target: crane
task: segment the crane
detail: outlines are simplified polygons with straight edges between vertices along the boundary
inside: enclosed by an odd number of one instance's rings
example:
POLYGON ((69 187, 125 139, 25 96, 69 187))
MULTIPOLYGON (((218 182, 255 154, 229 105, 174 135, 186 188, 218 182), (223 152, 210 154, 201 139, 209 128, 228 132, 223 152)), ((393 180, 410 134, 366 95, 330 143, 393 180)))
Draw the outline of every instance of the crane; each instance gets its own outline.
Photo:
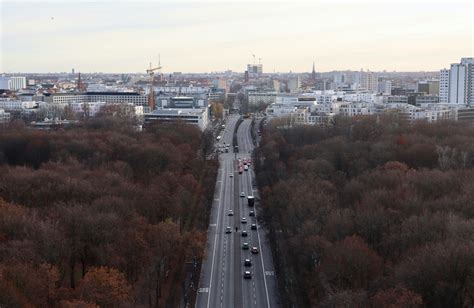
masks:
POLYGON ((149 69, 146 70, 147 74, 151 75, 150 76, 150 88, 148 100, 148 105, 150 109, 150 112, 154 110, 156 106, 156 101, 155 97, 153 84, 155 71, 159 70, 162 68, 160 64, 160 59, 158 62, 158 66, 153 68, 151 61, 150 64, 149 69))
POLYGON ((253 58, 253 65, 255 65, 255 56, 256 58, 255 54, 252 54, 253 58))
POLYGON ((261 62, 262 58, 260 57, 257 59, 259 60, 259 64, 261 64, 261 62))

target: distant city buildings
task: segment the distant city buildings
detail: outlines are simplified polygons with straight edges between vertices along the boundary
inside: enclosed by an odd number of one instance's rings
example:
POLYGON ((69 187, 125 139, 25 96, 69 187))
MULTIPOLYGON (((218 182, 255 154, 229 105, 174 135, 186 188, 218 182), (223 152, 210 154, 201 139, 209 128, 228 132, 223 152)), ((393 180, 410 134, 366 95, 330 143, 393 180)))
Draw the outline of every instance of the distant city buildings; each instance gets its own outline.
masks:
POLYGON ((474 107, 474 58, 462 58, 460 63, 451 64, 450 70, 444 69, 440 71, 440 86, 439 94, 441 103, 446 103, 460 105, 464 105, 474 107))

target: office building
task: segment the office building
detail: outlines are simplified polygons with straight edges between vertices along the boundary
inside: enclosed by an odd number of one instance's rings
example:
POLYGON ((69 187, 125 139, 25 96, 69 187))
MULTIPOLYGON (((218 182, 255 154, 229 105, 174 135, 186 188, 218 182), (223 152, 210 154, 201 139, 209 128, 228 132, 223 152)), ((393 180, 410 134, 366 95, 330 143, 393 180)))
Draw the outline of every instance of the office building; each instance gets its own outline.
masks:
POLYGON ((429 80, 425 81, 419 81, 417 84, 417 92, 423 92, 428 95, 438 95, 440 90, 440 82, 437 80, 429 80))
POLYGON ((288 80, 288 89, 290 92, 291 93, 297 93, 300 91, 301 85, 301 80, 299 75, 288 80))
POLYGON ((205 108, 189 109, 178 109, 174 108, 166 109, 159 109, 155 110, 150 113, 144 114, 145 125, 150 124, 156 121, 167 122, 174 122, 181 121, 185 123, 190 124, 197 125, 203 132, 207 127, 209 123, 209 110, 206 106, 205 108))

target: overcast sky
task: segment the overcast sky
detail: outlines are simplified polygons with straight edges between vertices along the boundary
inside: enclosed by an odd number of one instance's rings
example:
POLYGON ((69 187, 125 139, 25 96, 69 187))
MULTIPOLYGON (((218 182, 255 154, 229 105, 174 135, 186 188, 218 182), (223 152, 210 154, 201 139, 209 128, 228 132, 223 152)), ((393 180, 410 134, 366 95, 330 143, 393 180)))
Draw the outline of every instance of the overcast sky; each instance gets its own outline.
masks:
POLYGON ((398 71, 438 70, 464 57, 473 57, 473 6, 471 1, 400 0, 396 1, 330 1, 322 0, 297 2, 291 1, 280 2, 262 1, 257 3, 235 1, 213 2, 181 1, 168 2, 156 1, 17 1, 0 0, 1 19, 0 72, 54 72, 75 70, 85 72, 144 72, 150 62, 157 63, 159 53, 164 72, 206 72, 227 70, 244 71, 246 64, 252 62, 252 54, 261 57, 265 72, 309 72, 314 59, 317 71, 360 69, 398 71))

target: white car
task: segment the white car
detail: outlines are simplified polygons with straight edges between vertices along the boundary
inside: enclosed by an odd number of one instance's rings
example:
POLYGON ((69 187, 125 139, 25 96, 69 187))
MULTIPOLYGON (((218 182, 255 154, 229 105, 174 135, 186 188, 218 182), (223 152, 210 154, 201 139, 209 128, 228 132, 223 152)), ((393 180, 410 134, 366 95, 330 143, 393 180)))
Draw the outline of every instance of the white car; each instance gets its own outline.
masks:
POLYGON ((229 176, 230 177, 232 178, 233 177, 233 173, 230 173, 229 176))

